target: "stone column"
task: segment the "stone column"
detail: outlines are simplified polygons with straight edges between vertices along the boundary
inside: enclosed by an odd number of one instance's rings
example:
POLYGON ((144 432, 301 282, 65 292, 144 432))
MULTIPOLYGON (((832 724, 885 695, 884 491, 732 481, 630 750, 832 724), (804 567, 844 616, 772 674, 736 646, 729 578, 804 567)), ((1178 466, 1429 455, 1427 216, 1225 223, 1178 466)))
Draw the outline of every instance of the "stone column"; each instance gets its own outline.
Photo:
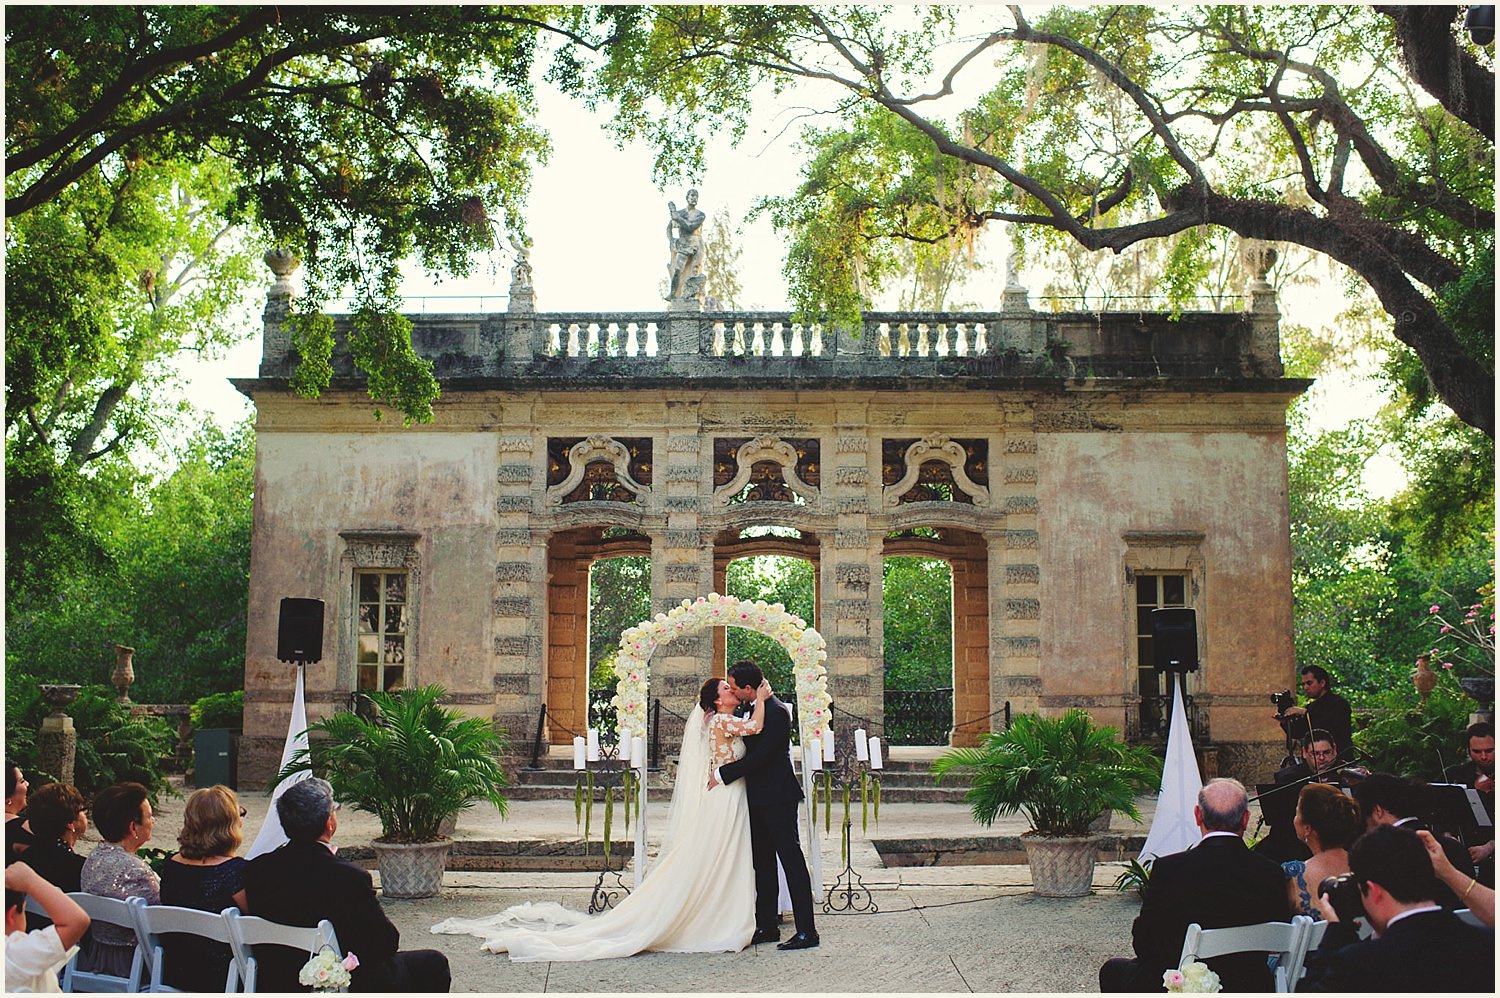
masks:
MULTIPOLYGON (((990 688, 991 710, 1001 710, 1008 699, 1015 713, 1034 711, 1039 707, 1043 684, 1041 676, 1039 518, 1037 504, 1037 440, 1032 424, 1032 410, 1028 407, 1007 409, 1000 467, 992 470, 991 482, 998 499, 1003 493, 1004 527, 986 534, 990 560, 991 675, 997 678, 990 688)), ((995 727, 1004 722, 997 717, 995 727)))
POLYGON ((821 537, 820 568, 821 617, 815 624, 828 642, 829 688, 838 708, 870 719, 875 726, 883 723, 883 677, 881 649, 883 626, 880 592, 883 547, 881 533, 870 529, 870 509, 880 509, 879 442, 870 440, 866 411, 861 406, 841 408, 835 421, 832 460, 825 459, 822 480, 823 501, 836 509, 836 524, 832 536, 821 537))
MULTIPOLYGON (((696 400, 668 405, 664 461, 659 461, 653 484, 666 515, 666 530, 652 538, 652 614, 666 612, 681 602, 709 594, 713 581, 712 537, 701 529, 702 510, 712 501, 711 442, 704 437, 696 400)), ((661 698, 668 709, 684 717, 691 708, 701 680, 708 675, 712 665, 712 636, 705 631, 672 641, 658 650, 651 663, 651 699, 661 698)), ((662 713, 661 744, 663 755, 675 752, 681 738, 681 722, 664 708, 662 713)))
MULTIPOLYGON (((547 632, 546 531, 531 528, 534 503, 540 503, 545 484, 545 437, 524 432, 500 437, 496 444, 496 514, 492 665, 495 720, 513 733, 513 751, 525 754, 528 762, 539 709, 545 697, 545 645, 547 632)), ((532 422, 528 412, 507 412, 506 424, 525 426, 532 422)))

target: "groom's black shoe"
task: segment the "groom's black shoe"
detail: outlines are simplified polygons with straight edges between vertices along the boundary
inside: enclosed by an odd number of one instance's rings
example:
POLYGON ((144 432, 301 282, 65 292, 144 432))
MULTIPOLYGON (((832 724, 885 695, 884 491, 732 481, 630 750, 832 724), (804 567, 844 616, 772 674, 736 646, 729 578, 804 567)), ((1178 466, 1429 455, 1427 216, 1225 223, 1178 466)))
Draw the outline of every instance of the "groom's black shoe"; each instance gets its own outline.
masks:
POLYGON ((820 941, 817 933, 805 933, 799 932, 787 941, 776 946, 780 950, 797 950, 817 947, 820 941))
POLYGON ((775 942, 779 941, 779 932, 774 929, 756 929, 751 940, 751 945, 757 945, 762 943, 775 942))

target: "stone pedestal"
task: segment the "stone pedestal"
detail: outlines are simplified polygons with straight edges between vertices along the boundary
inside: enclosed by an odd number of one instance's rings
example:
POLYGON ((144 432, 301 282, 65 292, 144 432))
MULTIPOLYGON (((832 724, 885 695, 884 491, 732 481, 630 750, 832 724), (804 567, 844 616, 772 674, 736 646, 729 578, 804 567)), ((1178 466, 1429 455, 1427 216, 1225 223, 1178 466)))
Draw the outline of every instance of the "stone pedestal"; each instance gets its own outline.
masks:
POLYGON ((43 771, 54 774, 59 782, 72 784, 74 780, 74 770, 77 736, 71 717, 64 714, 54 714, 43 719, 37 740, 38 764, 43 771))

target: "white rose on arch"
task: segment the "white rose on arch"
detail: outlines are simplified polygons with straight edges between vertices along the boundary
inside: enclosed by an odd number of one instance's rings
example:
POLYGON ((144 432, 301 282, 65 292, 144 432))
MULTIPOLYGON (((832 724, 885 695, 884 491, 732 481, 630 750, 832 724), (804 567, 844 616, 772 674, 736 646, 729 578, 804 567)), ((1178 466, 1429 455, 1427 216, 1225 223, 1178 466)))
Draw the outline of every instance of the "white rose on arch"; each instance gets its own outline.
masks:
POLYGON ((767 635, 784 647, 793 661, 801 741, 805 745, 816 739, 820 740, 828 720, 827 709, 832 700, 827 691, 826 669, 821 663, 826 657, 824 638, 799 617, 787 613, 783 605, 744 600, 713 593, 687 601, 623 631, 615 669, 618 680, 616 696, 612 700, 619 726, 642 732, 646 731, 649 682, 649 660, 659 644, 658 636, 683 636, 711 626, 737 626, 767 635))

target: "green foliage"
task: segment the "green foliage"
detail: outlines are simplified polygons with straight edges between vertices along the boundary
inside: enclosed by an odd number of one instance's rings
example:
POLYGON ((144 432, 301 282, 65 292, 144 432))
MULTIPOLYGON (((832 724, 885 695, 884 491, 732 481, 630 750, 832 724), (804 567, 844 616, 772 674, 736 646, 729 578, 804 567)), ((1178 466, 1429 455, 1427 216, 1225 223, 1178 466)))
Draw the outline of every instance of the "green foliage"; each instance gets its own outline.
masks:
POLYGON ((1144 746, 1129 746, 1118 740, 1115 728, 1096 726, 1086 711, 1075 709, 1055 718, 1031 714, 1018 715, 1007 730, 985 734, 979 747, 954 748, 934 761, 931 772, 939 780, 955 770, 972 770, 971 788, 966 794, 976 822, 990 826, 997 816, 1022 813, 1037 833, 1048 836, 1082 836, 1088 834, 1088 825, 1108 809, 1139 819, 1134 797, 1158 789, 1162 763, 1144 746))
MULTIPOLYGON (((164 769, 176 743, 174 730, 163 718, 145 716, 132 719, 129 705, 117 702, 114 691, 104 685, 84 685, 77 699, 65 709, 73 721, 77 736, 73 783, 87 798, 115 782, 136 781, 149 788, 153 802, 164 794, 173 794, 164 769)), ((6 670, 6 753, 26 770, 37 774, 36 785, 57 780, 57 774, 43 772, 37 765, 35 734, 45 716, 52 712, 36 691, 36 681, 23 671, 6 670)))
POLYGON ((492 803, 503 816, 507 809, 507 777, 499 759, 508 745, 505 733, 483 719, 464 716, 459 710, 441 707, 443 688, 431 685, 412 689, 366 694, 376 716, 369 720, 350 712, 338 712, 309 726, 310 749, 300 749, 276 779, 311 769, 328 780, 338 800, 379 817, 382 842, 436 841, 441 821, 483 799, 492 803))
MULTIPOLYGON (((762 600, 769 604, 782 603, 789 613, 799 616, 813 627, 813 575, 811 563, 803 559, 771 555, 732 560, 726 568, 726 595, 741 599, 762 600)), ((726 631, 726 666, 744 658, 754 659, 774 689, 786 696, 795 689, 790 656, 773 638, 744 628, 728 627, 726 631)))
POLYGON ((1409 680, 1394 685, 1373 699, 1371 708, 1358 714, 1357 720, 1366 720, 1354 734, 1355 746, 1370 756, 1370 765, 1373 770, 1429 782, 1442 780, 1444 765, 1452 765, 1464 758, 1462 733, 1467 726, 1470 711, 1478 708, 1477 702, 1465 695, 1445 670, 1443 680, 1424 704, 1409 680))
POLYGON ((212 694, 195 701, 190 709, 190 719, 194 729, 241 729, 243 722, 244 694, 242 690, 212 694))
POLYGON ((614 652, 625 629, 651 616, 650 603, 651 562, 649 557, 631 556, 598 559, 590 567, 589 610, 589 660, 592 664, 590 688, 599 688, 614 685, 612 666, 614 652))
POLYGON ((942 560, 913 557, 891 557, 885 559, 883 567, 885 689, 890 690, 919 690, 945 688, 953 686, 952 635, 952 575, 950 566, 942 560))
POLYGON ((136 647, 137 680, 131 696, 141 702, 190 702, 207 693, 238 689, 242 685, 254 475, 254 437, 249 422, 229 433, 207 423, 180 449, 175 470, 157 485, 142 484, 128 466, 105 461, 80 472, 67 465, 47 465, 71 506, 37 517, 51 524, 31 535, 35 548, 8 562, 6 655, 8 674, 21 667, 43 682, 98 683, 112 672, 115 643, 136 647), (88 524, 97 549, 85 558, 74 548, 67 524, 88 524))
POLYGON ((1116 879, 1112 885, 1115 890, 1122 892, 1132 889, 1143 895, 1149 883, 1152 859, 1148 858, 1143 861, 1138 859, 1132 859, 1127 862, 1124 870, 1116 879))
POLYGON ((431 404, 440 394, 431 363, 417 355, 411 343, 411 322, 395 310, 395 302, 378 305, 371 300, 360 303, 352 318, 348 339, 356 366, 368 373, 368 393, 372 399, 389 405, 404 414, 404 423, 432 421, 431 404))

